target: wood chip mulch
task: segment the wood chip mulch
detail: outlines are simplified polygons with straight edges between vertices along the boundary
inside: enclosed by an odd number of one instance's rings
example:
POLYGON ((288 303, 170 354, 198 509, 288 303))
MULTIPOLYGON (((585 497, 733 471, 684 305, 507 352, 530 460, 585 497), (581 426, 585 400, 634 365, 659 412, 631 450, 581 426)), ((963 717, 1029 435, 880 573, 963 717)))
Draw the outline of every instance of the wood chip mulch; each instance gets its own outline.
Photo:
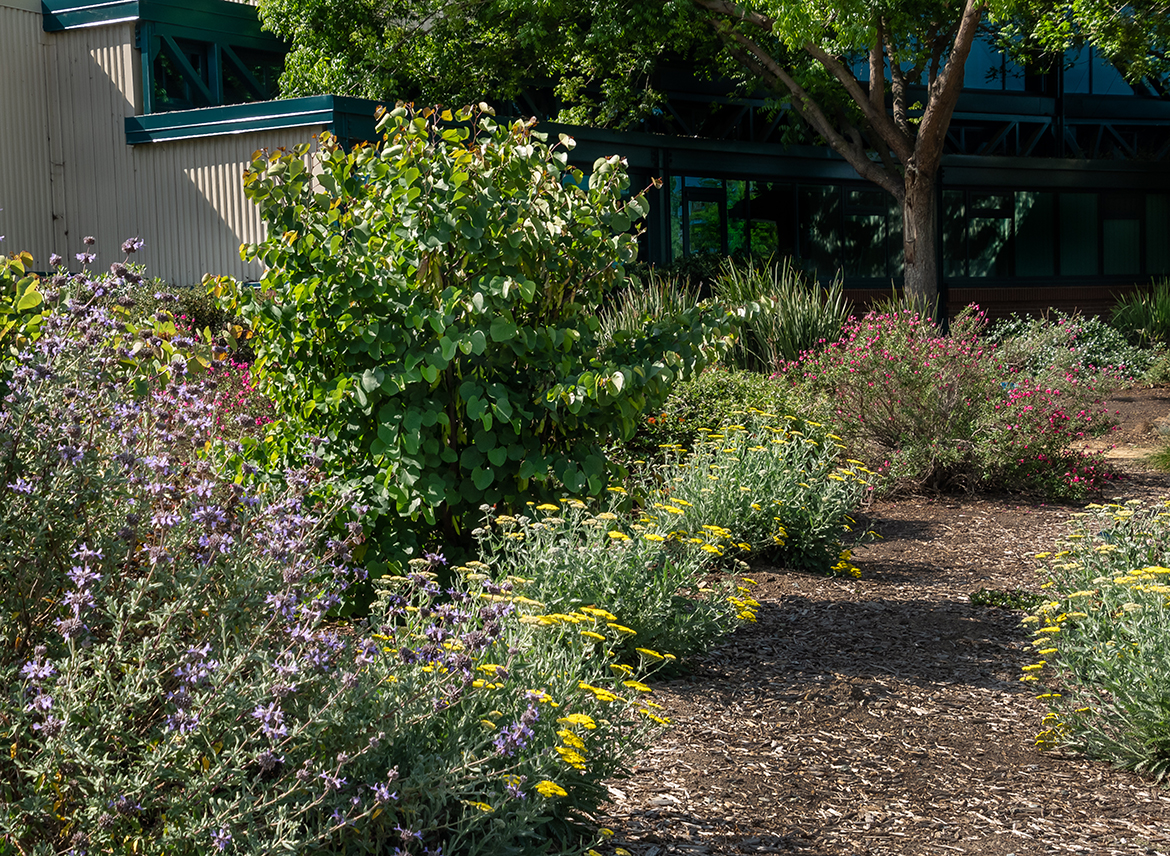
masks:
MULTIPOLYGON (((865 521, 885 538, 855 553, 862 580, 827 579, 774 568, 755 568, 758 620, 697 661, 685 676, 656 683, 654 697, 674 723, 639 760, 631 778, 610 783, 611 801, 595 822, 615 832, 596 848, 607 856, 623 849, 636 856, 783 853, 830 856, 928 854, 1170 854, 1170 791, 1100 763, 1036 748, 1034 741, 1045 709, 1028 685, 1018 681, 1020 667, 1030 661, 1021 612, 973 605, 968 595, 982 588, 1039 590, 1035 553, 1052 549, 1076 509, 1016 500, 934 497, 875 504, 865 521)), ((1115 500, 1170 498, 1170 476, 1149 472, 1130 453, 1116 462, 1129 475, 1110 492, 1115 500)), ((1138 405, 1123 414, 1124 441, 1147 429, 1148 410, 1170 405, 1164 390, 1138 395, 1138 405)))

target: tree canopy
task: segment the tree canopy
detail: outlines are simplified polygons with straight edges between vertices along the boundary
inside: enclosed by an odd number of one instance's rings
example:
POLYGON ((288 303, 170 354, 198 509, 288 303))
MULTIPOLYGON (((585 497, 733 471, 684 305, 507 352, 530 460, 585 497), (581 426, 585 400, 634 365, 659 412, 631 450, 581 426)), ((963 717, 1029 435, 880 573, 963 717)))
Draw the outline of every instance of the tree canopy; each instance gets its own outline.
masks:
POLYGON ((560 121, 619 127, 644 115, 659 99, 653 72, 663 57, 685 58, 697 71, 726 80, 743 91, 769 91, 777 109, 791 109, 810 131, 852 165, 859 175, 891 193, 903 208, 907 291, 919 300, 931 301, 937 293, 936 205, 934 188, 946 135, 963 83, 966 58, 981 33, 1029 64, 1062 54, 1072 44, 1093 43, 1131 78, 1163 78, 1169 67, 1163 46, 1170 31, 1168 0, 1144 0, 1118 8, 1107 0, 667 0, 439 0, 344 3, 339 0, 259 0, 264 23, 293 44, 282 86, 288 95, 327 91, 374 97, 453 103, 517 96, 526 84, 548 82, 563 105, 560 121))

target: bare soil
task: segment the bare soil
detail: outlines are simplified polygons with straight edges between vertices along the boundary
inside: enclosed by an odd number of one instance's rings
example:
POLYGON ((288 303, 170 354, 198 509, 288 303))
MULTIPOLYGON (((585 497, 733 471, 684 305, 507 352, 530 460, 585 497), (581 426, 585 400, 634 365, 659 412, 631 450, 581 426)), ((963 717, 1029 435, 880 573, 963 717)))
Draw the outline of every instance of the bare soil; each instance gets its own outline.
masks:
MULTIPOLYGON (((698 660, 686 676, 656 684, 654 697, 674 724, 639 760, 631 778, 612 783, 606 813, 595 820, 616 833, 597 848, 608 855, 623 848, 635 856, 774 853, 857 854, 1170 854, 1170 791, 1097 762, 1035 748, 1044 707, 1018 678, 1029 657, 1018 611, 972 605, 969 595, 982 588, 1039 590, 1035 553, 1051 549, 1065 531, 1073 508, 1008 497, 934 497, 875 503, 865 522, 884 537, 853 556, 865 576, 860 580, 827 579, 771 567, 755 568, 759 619, 698 660)), ((1153 472, 1140 461, 1158 441, 1157 420, 1170 414, 1170 389, 1132 389, 1111 400, 1121 427, 1096 444, 1124 476, 1109 489, 1109 500, 1170 498, 1170 475, 1153 472)))

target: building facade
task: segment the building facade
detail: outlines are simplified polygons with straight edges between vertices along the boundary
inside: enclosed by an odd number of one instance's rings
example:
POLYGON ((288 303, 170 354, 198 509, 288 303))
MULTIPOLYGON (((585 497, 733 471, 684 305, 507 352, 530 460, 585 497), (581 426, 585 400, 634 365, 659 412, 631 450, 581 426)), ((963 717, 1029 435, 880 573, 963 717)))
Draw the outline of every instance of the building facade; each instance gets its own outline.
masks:
POLYGON ((260 29, 254 7, 217 0, 117 0, 81 6, 41 4, 38 0, 0 0, 0 234, 7 237, 0 250, 29 250, 41 268, 55 252, 72 262, 85 236, 95 236, 99 266, 121 260, 119 246, 127 237, 140 236, 146 245, 139 257, 150 273, 180 286, 197 283, 209 272, 256 280, 261 269, 240 259, 240 244, 260 240, 264 228, 256 208, 244 199, 241 176, 257 150, 299 145, 324 129, 345 131, 351 122, 362 125, 365 137, 373 134, 372 105, 327 97, 272 101, 285 47, 260 29))
MULTIPOLYGON (((121 240, 136 235, 146 240, 150 272, 178 284, 193 284, 209 271, 254 280, 261 271, 239 259, 239 245, 260 239, 264 224, 242 193, 241 175, 257 150, 297 145, 326 128, 349 142, 374 138, 374 102, 331 96, 274 100, 285 46, 260 29, 252 6, 218 0, 113 0, 74 7, 58 0, 0 0, 0 234, 7 234, 5 249, 29 249, 39 261, 55 251, 70 260, 86 234, 96 236, 101 261, 115 261, 121 240)), ((948 139, 939 188, 942 295, 952 312, 974 300, 998 312, 1051 305, 1100 310, 1119 292, 1170 274, 1170 100, 1150 87, 1130 85, 1088 48, 1045 74, 1029 74, 982 42, 973 51, 948 139)), ((841 272, 853 296, 886 294, 901 281, 901 215, 891 196, 865 182, 827 147, 783 145, 785 113, 769 112, 762 99, 729 97, 719 86, 668 72, 661 83, 668 96, 659 115, 630 132, 561 126, 579 141, 573 160, 586 169, 595 157, 620 153, 628 159, 635 184, 653 188, 645 248, 646 260, 662 264, 702 252, 787 255, 821 280, 841 272)), ((557 105, 533 95, 514 106, 521 112, 551 118, 557 105)))

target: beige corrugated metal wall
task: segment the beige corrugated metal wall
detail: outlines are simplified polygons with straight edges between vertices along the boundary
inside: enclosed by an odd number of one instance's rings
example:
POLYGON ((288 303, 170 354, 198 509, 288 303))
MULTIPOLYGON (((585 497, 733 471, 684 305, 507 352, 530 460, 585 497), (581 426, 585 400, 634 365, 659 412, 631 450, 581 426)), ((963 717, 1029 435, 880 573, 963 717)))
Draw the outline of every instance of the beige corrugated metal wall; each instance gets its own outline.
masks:
POLYGON ((134 23, 123 23, 44 34, 39 11, 0 6, 0 184, 0 235, 8 235, 1 250, 28 249, 41 267, 47 267, 49 254, 56 251, 72 264, 85 236, 95 236, 99 269, 121 259, 120 244, 127 237, 141 236, 147 244, 136 260, 146 264, 149 272, 178 285, 195 284, 208 272, 252 279, 261 273, 258 264, 245 265, 239 258, 239 244, 260 240, 264 230, 257 209, 242 196, 242 174, 256 149, 296 146, 323 128, 319 126, 128 146, 123 121, 137 112, 142 101, 139 53, 134 48, 134 23))
POLYGON ((0 245, 0 253, 27 250, 34 253, 38 261, 46 261, 53 234, 51 194, 49 178, 49 99, 45 56, 47 52, 39 0, 0 0, 0 210, 0 234, 7 237, 0 245))
POLYGON ((53 146, 55 206, 64 215, 58 222, 55 250, 72 259, 85 235, 94 235, 101 265, 120 259, 119 245, 126 237, 141 236, 147 244, 139 258, 151 273, 176 284, 195 284, 208 272, 248 279, 260 275, 258 264, 245 265, 239 258, 239 244, 259 240, 264 230, 257 209, 243 198, 242 175, 255 149, 293 146, 307 140, 320 126, 129 146, 125 140, 124 118, 134 115, 141 100, 138 52, 134 48, 134 24, 126 23, 50 34, 54 49, 52 80, 55 90, 53 121, 60 127, 53 146))

